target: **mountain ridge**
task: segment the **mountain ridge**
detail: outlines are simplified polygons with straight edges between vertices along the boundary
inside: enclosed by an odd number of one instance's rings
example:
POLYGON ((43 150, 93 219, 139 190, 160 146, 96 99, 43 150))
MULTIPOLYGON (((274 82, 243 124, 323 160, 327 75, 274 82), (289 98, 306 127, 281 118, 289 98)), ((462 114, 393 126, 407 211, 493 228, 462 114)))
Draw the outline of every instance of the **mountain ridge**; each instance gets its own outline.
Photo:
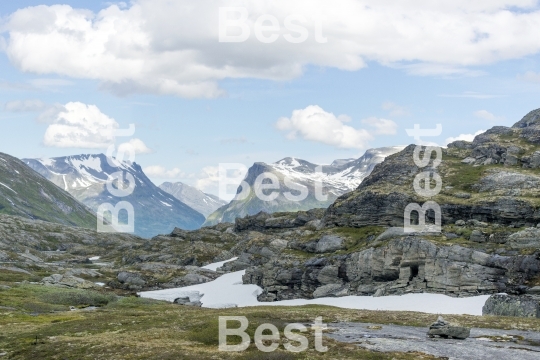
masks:
POLYGON ((165 182, 158 187, 184 203, 202 214, 206 217, 222 206, 227 205, 226 201, 221 200, 215 195, 205 193, 189 185, 179 182, 172 183, 170 182, 165 182))
POLYGON ((95 229, 97 225, 97 218, 86 206, 78 202, 72 195, 58 188, 44 177, 35 172, 20 160, 8 154, 0 153, 0 213, 19 216, 35 220, 42 220, 65 225, 84 227, 90 229, 95 229))
MULTIPOLYGON (((287 157, 269 165, 263 162, 256 162, 249 168, 244 180, 253 189, 256 178, 261 174, 267 172, 277 175, 281 185, 286 178, 297 184, 305 186, 309 192, 308 196, 302 201, 293 201, 286 199, 283 193, 290 190, 283 190, 286 186, 281 188, 282 190, 277 198, 271 201, 259 200, 252 190, 246 199, 238 199, 242 187, 237 188, 237 196, 228 204, 220 208, 209 216, 203 226, 213 225, 222 222, 233 222, 238 217, 255 214, 261 211, 269 212, 296 211, 303 211, 315 208, 325 208, 332 204, 338 197, 347 192, 354 190, 373 169, 375 165, 381 162, 387 156, 401 150, 400 146, 368 149, 363 156, 357 159, 337 159, 329 165, 318 165, 305 160, 292 157, 287 157), (319 200, 315 194, 315 183, 316 179, 322 183, 327 200, 319 200), (319 166, 321 171, 316 171, 319 166)), ((293 193, 296 189, 291 189, 293 193)))
MULTIPOLYGON (((26 164, 59 187, 67 191, 94 211, 103 203, 110 203, 114 205, 121 201, 128 201, 135 209, 135 234, 148 238, 159 234, 171 232, 176 226, 191 230, 198 228, 205 221, 203 215, 157 187, 144 173, 142 169, 137 163, 121 162, 108 158, 103 154, 84 154, 63 157, 40 159, 22 159, 26 164), (119 171, 132 175, 135 181, 135 187, 132 193, 125 197, 115 197, 106 190, 106 184, 110 176, 119 171)), ((125 220, 125 217, 121 216, 121 220, 125 220)))

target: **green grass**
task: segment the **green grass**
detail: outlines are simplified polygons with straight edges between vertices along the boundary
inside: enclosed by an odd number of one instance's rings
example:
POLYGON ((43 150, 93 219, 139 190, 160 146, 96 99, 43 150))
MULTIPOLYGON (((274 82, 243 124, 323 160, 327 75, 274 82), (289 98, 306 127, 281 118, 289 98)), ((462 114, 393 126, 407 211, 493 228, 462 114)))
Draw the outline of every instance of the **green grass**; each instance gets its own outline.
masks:
POLYGON ((335 232, 340 236, 345 237, 345 249, 337 253, 348 253, 356 252, 370 247, 376 238, 385 231, 385 227, 375 226, 365 226, 358 228, 352 228, 348 227, 335 229, 335 232))
MULTIPOLYGON (((13 289, 0 291, 0 305, 18 309, 13 311, 0 309, 0 352, 8 352, 9 359, 209 359, 265 359, 269 360, 298 359, 312 360, 325 359, 435 359, 419 353, 377 353, 360 348, 353 344, 342 344, 325 338, 323 343, 331 349, 325 354, 314 352, 312 331, 306 334, 310 342, 310 350, 304 353, 296 354, 285 352, 282 346, 275 353, 263 354, 252 344, 245 353, 218 353, 217 342, 219 316, 246 316, 250 323, 247 332, 252 338, 256 328, 262 323, 272 323, 278 327, 283 342, 283 329, 289 323, 311 324, 317 316, 322 316, 325 323, 342 321, 419 326, 426 326, 436 319, 437 315, 407 312, 351 310, 316 305, 297 307, 266 307, 223 309, 217 310, 186 307, 154 300, 132 297, 121 298, 116 301, 109 301, 96 311, 59 311, 66 299, 78 299, 71 294, 82 294, 92 301, 102 301, 103 297, 112 296, 99 292, 77 291, 33 285, 13 285, 13 289), (31 315, 27 305, 31 303, 49 307, 57 311, 31 315)), ((444 316, 449 320, 467 326, 540 331, 540 319, 499 317, 459 316, 444 316)), ((235 341, 231 337, 229 345, 235 341)))

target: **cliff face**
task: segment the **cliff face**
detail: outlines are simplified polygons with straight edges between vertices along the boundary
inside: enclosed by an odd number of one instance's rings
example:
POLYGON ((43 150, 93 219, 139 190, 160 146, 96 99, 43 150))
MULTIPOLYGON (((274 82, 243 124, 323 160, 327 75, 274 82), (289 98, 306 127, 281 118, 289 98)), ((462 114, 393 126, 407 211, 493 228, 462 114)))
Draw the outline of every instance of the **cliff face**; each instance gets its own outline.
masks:
MULTIPOLYGON (((260 285, 264 290, 260 297, 262 301, 330 296, 402 294, 412 292, 434 292, 457 296, 467 296, 502 292, 521 294, 540 283, 540 229, 536 227, 540 222, 540 109, 529 113, 512 127, 497 126, 476 137, 473 142, 457 141, 442 150, 442 163, 435 168, 431 162, 421 170, 413 161, 414 144, 385 159, 355 190, 340 197, 328 208, 317 226, 320 236, 306 239, 301 235, 289 242, 284 254, 250 266, 244 261, 246 272, 243 282, 260 285), (442 214, 442 232, 429 234, 403 234, 404 208, 411 203, 422 204, 430 199, 440 205, 442 214), (416 194, 413 184, 416 175, 424 171, 436 173, 441 177, 443 184, 441 191, 431 198, 423 198, 416 194), (332 231, 341 235, 341 241, 334 241, 338 246, 329 251, 318 252, 319 244, 332 231)), ((428 212, 428 222, 434 217, 428 212)), ((296 230, 300 235, 305 230, 296 230)))
POLYGON ((275 258, 260 267, 248 268, 244 277, 244 283, 257 284, 265 289, 259 298, 262 302, 297 298, 306 298, 353 295, 389 295, 419 292, 428 292, 441 293, 453 296, 468 296, 501 292, 520 293, 523 288, 522 284, 535 277, 540 270, 540 257, 536 255, 514 256, 504 256, 494 255, 461 246, 437 246, 431 242, 415 236, 411 236, 392 240, 382 246, 348 254, 310 259, 301 263, 290 259, 275 258))
POLYGON ((386 226, 403 226, 403 215, 406 206, 411 203, 423 203, 428 200, 436 201, 441 207, 443 224, 451 224, 460 219, 471 219, 504 225, 527 226, 536 226, 540 221, 540 130, 540 108, 528 114, 511 128, 499 126, 495 127, 476 137, 472 143, 458 141, 448 145, 448 149, 443 149, 443 161, 436 169, 432 167, 432 161, 424 170, 417 167, 413 160, 414 145, 409 146, 401 152, 388 157, 384 162, 376 166, 371 175, 354 191, 338 198, 328 209, 324 221, 327 226, 347 226, 358 227, 375 224, 386 226), (414 191, 413 180, 421 171, 430 171, 440 175, 443 182, 442 192, 429 199, 419 197, 414 191))

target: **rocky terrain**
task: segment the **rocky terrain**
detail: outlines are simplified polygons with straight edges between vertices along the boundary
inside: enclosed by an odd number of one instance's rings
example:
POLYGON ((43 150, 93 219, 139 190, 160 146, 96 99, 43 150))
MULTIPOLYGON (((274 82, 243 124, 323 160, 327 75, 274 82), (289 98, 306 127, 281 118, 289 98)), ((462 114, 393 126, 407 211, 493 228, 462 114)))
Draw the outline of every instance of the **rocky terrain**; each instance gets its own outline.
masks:
POLYGON ((440 175, 443 181, 443 189, 438 195, 430 198, 441 206, 444 224, 452 224, 459 220, 473 219, 493 224, 533 227, 540 222, 538 181, 540 180, 540 141, 536 134, 540 132, 540 109, 528 114, 511 128, 501 126, 497 126, 477 136, 472 143, 460 141, 449 144, 447 149, 443 149, 443 160, 440 166, 433 168, 433 163, 421 170, 413 161, 414 144, 408 147, 403 151, 388 157, 386 161, 375 168, 371 175, 354 191, 341 196, 330 207, 323 221, 329 226, 350 226, 357 227, 367 225, 402 226, 404 210, 409 203, 422 203, 426 200, 420 197, 414 192, 413 183, 415 176, 426 169, 440 175))
MULTIPOLYGON (((200 266, 216 261, 230 259, 233 255, 230 251, 236 243, 237 235, 226 234, 214 229, 207 229, 191 233, 178 229, 169 237, 157 237, 151 240, 127 234, 117 233, 101 233, 87 229, 22 218, 16 216, 0 215, 0 272, 7 276, 11 274, 20 274, 31 281, 50 285, 78 288, 98 288, 97 282, 112 289, 122 290, 132 293, 143 290, 153 290, 184 286, 206 282, 214 279, 220 275, 214 271, 201 269, 200 266)), ((223 231, 227 229, 217 227, 223 231)))
POLYGON ((21 161, 9 155, 0 153, 0 214, 7 214, 20 216, 30 219, 36 219, 54 222, 67 225, 79 226, 87 228, 96 228, 97 221, 96 217, 89 208, 80 203, 68 193, 58 188, 43 177, 33 171, 21 161))
MULTIPOLYGON (((424 203, 413 191, 412 181, 420 170, 412 160, 413 145, 377 164, 356 190, 341 196, 329 207, 290 212, 262 212, 195 230, 174 229, 170 232, 147 239, 128 234, 100 233, 75 225, 64 218, 43 218, 21 214, 0 214, 0 325, 12 324, 0 338, 0 344, 7 355, 36 354, 35 350, 70 353, 74 343, 93 341, 92 350, 108 358, 116 347, 97 345, 110 338, 135 347, 147 338, 129 342, 139 334, 157 330, 152 346, 161 351, 171 342, 162 337, 178 333, 178 342, 204 352, 216 339, 215 311, 198 309, 199 303, 181 297, 173 305, 136 298, 136 292, 173 288, 209 282, 228 272, 244 270, 243 284, 258 284, 263 290, 258 299, 264 302, 301 298, 338 297, 350 295, 380 296, 427 292, 459 297, 491 295, 483 309, 484 316, 460 316, 463 328, 435 319, 430 314, 353 311, 323 307, 317 309, 331 318, 331 358, 377 355, 381 358, 511 358, 528 359, 537 358, 540 305, 540 216, 538 198, 540 166, 536 133, 540 133, 540 110, 536 110, 511 128, 496 127, 479 136, 471 143, 457 142, 444 149, 442 164, 434 170, 443 178, 442 192, 431 199, 442 205, 442 232, 405 233, 403 229, 403 209, 410 202, 424 203), (45 337, 34 345, 14 343, 22 334, 32 340, 45 332, 45 337), (207 264, 234 258, 215 271, 202 268, 207 264), (426 338, 429 323, 433 334, 444 338, 426 338), (124 330, 130 334, 120 340, 124 330)), ((225 313, 236 315, 252 314, 255 322, 271 319, 281 326, 285 315, 291 320, 302 321, 313 314, 313 306, 293 309, 225 309, 225 313)), ((2 174, 3 199, 15 199, 9 192, 21 191, 14 179, 24 168, 12 167, 2 174)), ((43 185, 47 180, 35 174, 33 179, 52 198, 53 191, 43 185)), ((47 184, 55 189, 54 198, 74 199, 53 184, 47 184)), ((10 159, 1 157, 0 165, 10 159)))
MULTIPOLYGON (((414 193, 412 182, 419 169, 412 160, 412 145, 386 159, 353 192, 340 196, 330 208, 293 212, 264 212, 192 231, 176 228, 168 234, 146 239, 124 234, 100 234, 88 230, 4 215, 0 220, 0 258, 4 271, 21 271, 32 275, 43 283, 73 284, 77 287, 89 285, 72 277, 103 282, 108 288, 130 292, 170 288, 210 281, 223 272, 245 270, 244 284, 257 284, 264 289, 258 300, 265 301, 355 295, 379 296, 420 292, 440 293, 457 297, 502 293, 518 297, 518 302, 527 298, 536 299, 540 280, 540 264, 537 187, 538 168, 534 161, 538 147, 534 136, 536 127, 540 127, 540 110, 536 110, 511 128, 496 127, 479 136, 471 143, 457 142, 444 149, 442 163, 436 170, 444 181, 443 191, 432 198, 441 205, 443 216, 442 232, 438 233, 403 233, 403 208, 409 202, 423 202, 414 193), (205 270, 201 266, 233 257, 239 258, 227 263, 217 272, 205 270), (97 272, 79 272, 80 267, 97 272), (100 256, 97 262, 89 259, 100 256)), ((516 308, 508 305, 509 300, 494 299, 486 314, 504 315, 516 308)))
POLYGON ((379 352, 414 351, 433 355, 440 359, 461 359, 466 360, 489 359, 519 359, 527 360, 537 359, 539 355, 540 332, 523 331, 482 328, 472 329, 469 338, 464 340, 431 339, 426 336, 427 328, 423 327, 403 326, 388 324, 358 323, 344 322, 331 325, 332 332, 328 336, 334 339, 346 343, 354 343, 359 347, 379 352))
MULTIPOLYGON (((288 211, 303 211, 315 208, 325 208, 334 202, 337 197, 354 189, 369 175, 375 166, 384 160, 387 156, 400 151, 403 147, 395 146, 367 150, 363 156, 357 159, 335 160, 331 165, 322 165, 321 172, 317 172, 317 165, 301 159, 288 157, 272 164, 257 162, 249 170, 244 180, 252 189, 248 197, 240 200, 238 196, 229 203, 208 216, 204 226, 213 225, 220 222, 233 222, 238 217, 257 214, 261 211, 269 213, 288 211), (262 173, 270 173, 275 175, 280 183, 280 194, 273 201, 264 201, 255 196, 254 187, 255 181, 262 173), (300 201, 293 201, 286 198, 283 194, 291 190, 292 195, 297 196, 301 193, 295 189, 289 189, 285 183, 285 179, 299 185, 305 186, 308 190, 308 194, 306 198, 300 201), (316 198, 314 181, 320 181, 323 194, 327 195, 326 200, 322 201, 316 198)), ((237 193, 241 192, 240 186, 237 193)))
MULTIPOLYGON (((94 211, 102 204, 107 203, 114 205, 121 201, 127 201, 133 206, 135 219, 135 234, 149 238, 158 234, 171 232, 176 225, 185 229, 194 229, 199 228, 205 219, 203 215, 152 183, 137 163, 121 162, 108 158, 103 154, 95 155, 80 155, 47 159, 23 159, 25 163, 37 172, 67 192, 94 211), (124 180, 129 175, 133 176, 135 186, 133 191, 129 196, 119 197, 107 190, 106 185, 111 175, 122 172, 124 180)), ((120 212, 120 221, 126 221, 125 212, 120 212)))

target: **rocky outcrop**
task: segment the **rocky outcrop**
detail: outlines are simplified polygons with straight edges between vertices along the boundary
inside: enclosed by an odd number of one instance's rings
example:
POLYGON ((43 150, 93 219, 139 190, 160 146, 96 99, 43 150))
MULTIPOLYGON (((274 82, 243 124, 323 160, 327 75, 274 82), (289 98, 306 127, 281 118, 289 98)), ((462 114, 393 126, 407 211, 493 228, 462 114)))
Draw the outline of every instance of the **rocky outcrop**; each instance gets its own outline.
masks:
POLYGON ((437 337, 457 339, 464 340, 470 336, 470 328, 463 327, 446 321, 440 316, 437 321, 430 325, 427 335, 430 337, 437 337))
POLYGON ((41 282, 44 285, 49 286, 53 286, 69 288, 86 289, 95 289, 100 287, 94 283, 75 276, 69 275, 54 274, 50 276, 43 278, 41 282))
POLYGON ((262 301, 272 301, 299 298, 310 298, 326 296, 364 295, 383 295, 402 294, 414 292, 427 292, 442 293, 452 296, 469 296, 481 294, 491 294, 504 291, 520 294, 522 285, 540 272, 540 256, 505 256, 493 255, 460 246, 438 246, 417 236, 405 236, 388 242, 384 245, 345 255, 336 255, 325 257, 315 257, 303 262, 296 258, 276 257, 261 265, 248 268, 243 278, 244 283, 260 285, 264 290, 258 299, 262 301))
POLYGON ((540 228, 527 228, 527 229, 514 233, 508 236, 507 242, 512 248, 519 249, 538 249, 540 244, 540 228))
POLYGON ((265 212, 259 212, 258 214, 251 216, 246 216, 243 218, 237 218, 235 221, 235 231, 239 232, 246 231, 261 231, 277 229, 288 229, 301 227, 311 222, 319 221, 324 216, 324 209, 313 209, 306 211, 301 211, 294 213, 283 213, 269 214, 265 212))
MULTIPOLYGON (((431 199, 441 206, 443 224, 452 224, 459 220, 475 219, 484 222, 508 225, 532 227, 540 222, 540 207, 533 199, 540 196, 540 175, 530 170, 540 167, 540 128, 540 109, 528 114, 511 128, 501 126, 497 126, 477 136, 471 143, 459 141, 448 145, 447 149, 442 149, 443 157, 442 163, 434 169, 432 161, 425 168, 419 168, 413 160, 413 152, 417 145, 410 145, 400 152, 390 156, 382 163, 376 166, 371 174, 359 186, 356 190, 341 196, 329 207, 323 219, 324 226, 355 227, 374 225, 394 227, 403 226, 404 212, 406 206, 412 203, 422 204, 431 199), (425 171, 441 175, 443 185, 442 192, 431 198, 420 197, 413 189, 413 182, 416 176, 425 171)), ((428 222, 434 222, 433 214, 427 213, 428 222)))
POLYGON ((520 317, 525 317, 540 318, 540 297, 536 296, 523 295, 519 296, 514 296, 503 293, 490 296, 483 307, 482 312, 483 315, 511 316, 520 317))
POLYGON ((202 302, 198 301, 192 301, 191 302, 190 297, 178 297, 180 298, 176 298, 173 302, 174 304, 187 306, 200 307, 202 306, 202 302))

